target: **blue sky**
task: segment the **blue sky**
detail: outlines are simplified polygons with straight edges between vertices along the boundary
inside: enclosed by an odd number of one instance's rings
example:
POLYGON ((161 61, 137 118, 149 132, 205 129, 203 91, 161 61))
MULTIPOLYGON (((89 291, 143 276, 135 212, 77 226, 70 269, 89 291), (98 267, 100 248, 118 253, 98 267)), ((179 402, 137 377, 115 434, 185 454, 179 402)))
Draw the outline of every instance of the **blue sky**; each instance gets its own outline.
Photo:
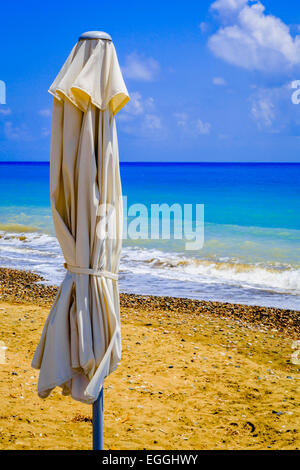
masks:
POLYGON ((260 2, 243 0, 189 1, 117 1, 112 2, 52 0, 50 9, 50 3, 29 1, 7 2, 1 5, 2 37, 0 79, 6 83, 6 104, 0 104, 0 161, 44 161, 49 160, 52 97, 46 92, 81 33, 88 30, 104 30, 112 35, 132 101, 119 113, 117 120, 121 161, 300 161, 300 105, 293 104, 291 82, 300 79, 300 9, 295 7, 296 1, 264 0, 260 2))

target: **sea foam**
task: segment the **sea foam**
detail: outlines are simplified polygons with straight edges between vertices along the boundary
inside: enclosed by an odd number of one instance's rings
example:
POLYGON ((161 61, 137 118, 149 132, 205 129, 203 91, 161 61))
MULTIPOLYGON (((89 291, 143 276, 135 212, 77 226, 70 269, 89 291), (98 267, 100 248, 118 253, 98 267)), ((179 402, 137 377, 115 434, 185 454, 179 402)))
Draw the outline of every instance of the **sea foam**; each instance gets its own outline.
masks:
MULTIPOLYGON (((123 246, 120 270, 120 285, 121 291, 132 292, 143 294, 169 295, 216 300, 233 301, 243 303, 257 303, 268 306, 273 302, 274 306, 283 306, 282 302, 278 300, 283 294, 282 301, 288 302, 290 308, 300 309, 300 269, 287 264, 271 263, 267 264, 259 263, 254 264, 239 262, 239 260, 222 257, 218 259, 204 259, 193 257, 187 257, 184 253, 166 252, 157 249, 131 246, 123 246), (273 300, 268 299, 273 295, 273 300)), ((31 270, 44 277, 46 283, 50 284, 59 285, 65 276, 64 260, 57 238, 41 232, 10 232, 0 231, 0 266, 25 270, 31 270)))

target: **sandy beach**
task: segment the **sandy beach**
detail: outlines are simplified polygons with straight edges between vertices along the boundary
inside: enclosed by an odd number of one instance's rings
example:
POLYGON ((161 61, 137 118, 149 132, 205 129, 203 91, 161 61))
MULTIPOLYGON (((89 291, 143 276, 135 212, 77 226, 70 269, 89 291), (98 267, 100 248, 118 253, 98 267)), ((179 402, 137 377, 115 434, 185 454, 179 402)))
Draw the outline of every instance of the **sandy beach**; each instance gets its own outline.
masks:
MULTIPOLYGON (((300 339, 299 312, 294 311, 162 297, 141 296, 121 294, 123 356, 119 368, 105 382, 104 392, 105 414, 105 449, 299 449, 299 366, 291 361, 293 340, 300 339)), ((36 274, 0 268, 0 339, 7 346, 5 363, 0 364, 0 449, 91 449, 91 407, 62 396, 57 388, 47 400, 41 400, 36 393, 38 373, 29 366, 57 288, 37 283, 41 280, 36 274)))

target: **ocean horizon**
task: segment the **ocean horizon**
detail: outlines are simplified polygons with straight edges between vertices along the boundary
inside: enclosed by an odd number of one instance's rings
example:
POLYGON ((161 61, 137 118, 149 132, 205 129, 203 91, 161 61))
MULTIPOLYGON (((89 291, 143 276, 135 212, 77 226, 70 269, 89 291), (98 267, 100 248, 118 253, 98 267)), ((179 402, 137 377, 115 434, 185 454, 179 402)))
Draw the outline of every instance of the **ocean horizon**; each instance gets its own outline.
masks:
MULTIPOLYGON (((130 293, 171 296, 294 309, 300 310, 300 163, 173 162, 120 162, 123 192, 129 207, 135 204, 143 204, 148 208, 153 204, 204 204, 204 247, 198 250, 185 250, 183 240, 124 239, 120 271, 120 291, 130 293)), ((0 162, 0 267, 31 270, 43 276, 47 283, 58 285, 64 277, 63 259, 53 227, 49 196, 49 162, 0 162)))

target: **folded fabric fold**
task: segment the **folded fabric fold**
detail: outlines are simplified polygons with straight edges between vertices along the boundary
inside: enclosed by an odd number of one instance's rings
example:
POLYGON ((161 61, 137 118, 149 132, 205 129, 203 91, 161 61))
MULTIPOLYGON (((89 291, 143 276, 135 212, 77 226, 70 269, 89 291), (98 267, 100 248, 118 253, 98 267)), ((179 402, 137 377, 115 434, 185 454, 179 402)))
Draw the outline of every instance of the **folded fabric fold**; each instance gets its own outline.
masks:
POLYGON ((114 273, 104 270, 94 269, 90 268, 86 268, 77 266, 73 266, 66 263, 64 263, 64 266, 69 272, 77 274, 93 275, 94 276, 104 277, 117 281, 118 279, 118 275, 114 273))
POLYGON ((105 377, 115 370, 121 358, 121 337, 118 274, 122 242, 123 216, 118 148, 115 115, 129 99, 113 44, 100 39, 96 40, 79 40, 49 90, 54 95, 52 122, 50 170, 50 196, 54 226, 65 260, 66 274, 46 322, 32 361, 32 366, 40 370, 38 385, 39 397, 46 398, 56 386, 61 386, 63 395, 70 395, 76 400, 86 403, 92 403, 97 399, 105 377))
POLYGON ((90 102, 101 110, 110 108, 114 115, 129 101, 129 95, 123 79, 119 64, 114 46, 112 42, 103 40, 81 40, 75 45, 61 70, 50 87, 49 92, 57 99, 61 101, 67 98, 70 102, 84 112, 86 111, 90 102))

